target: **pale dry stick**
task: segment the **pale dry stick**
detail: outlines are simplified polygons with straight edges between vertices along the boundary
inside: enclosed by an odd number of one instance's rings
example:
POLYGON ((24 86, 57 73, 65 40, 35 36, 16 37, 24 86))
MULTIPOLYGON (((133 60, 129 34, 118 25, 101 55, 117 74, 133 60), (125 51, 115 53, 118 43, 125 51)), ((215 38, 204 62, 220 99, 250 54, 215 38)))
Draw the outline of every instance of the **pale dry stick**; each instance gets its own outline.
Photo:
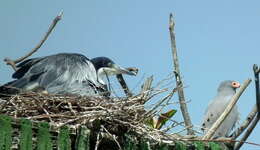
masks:
POLYGON ((34 48, 27 54, 26 55, 15 60, 11 60, 10 58, 5 58, 4 61, 5 61, 7 65, 11 65, 11 66, 15 71, 17 70, 16 65, 18 63, 22 61, 30 56, 38 50, 43 44, 47 39, 48 37, 55 27, 59 20, 61 20, 63 13, 64 12, 59 12, 61 13, 57 16, 55 18, 50 26, 48 30, 41 41, 37 44, 35 48, 34 48))
POLYGON ((147 112, 146 113, 145 115, 153 114, 154 111, 160 106, 161 106, 162 103, 168 99, 172 97, 176 90, 175 88, 174 90, 167 95, 158 102, 152 109, 147 112))
POLYGON ((230 137, 233 139, 235 139, 240 136, 243 132, 249 125, 253 120, 255 117, 257 113, 257 105, 255 105, 252 110, 248 115, 245 120, 240 126, 241 127, 239 127, 232 133, 230 137))
POLYGON ((194 131, 192 129, 192 125, 191 120, 189 115, 187 106, 185 102, 184 92, 183 88, 183 84, 181 78, 177 53, 176 43, 174 29, 175 24, 173 19, 173 15, 171 14, 170 13, 169 22, 169 27, 171 42, 171 46, 173 59, 174 67, 174 71, 173 71, 175 75, 176 82, 178 89, 178 93, 180 104, 180 108, 182 113, 186 128, 187 128, 187 134, 190 135, 194 135, 194 131))
POLYGON ((115 135, 112 135, 102 124, 101 127, 107 134, 108 132, 108 134, 112 139, 113 137, 113 139, 116 143, 119 149, 119 150, 123 150, 122 149, 119 143, 115 137, 115 135))
POLYGON ((221 115, 212 126, 203 137, 202 140, 206 140, 211 139, 215 132, 226 118, 231 111, 232 109, 235 105, 239 98, 242 94, 248 85, 250 84, 251 80, 252 79, 247 79, 242 85, 239 89, 239 90, 231 99, 229 103, 224 111, 221 115))
POLYGON ((97 135, 95 147, 95 150, 98 150, 98 146, 99 146, 101 140, 100 139, 100 133, 101 135, 100 130, 97 135))
MULTIPOLYGON (((245 133, 241 139, 241 141, 246 141, 247 139, 250 135, 254 129, 260 119, 260 99, 259 82, 259 72, 260 70, 256 64, 254 64, 253 67, 255 81, 256 97, 257 112, 257 114, 255 118, 248 128, 245 133)), ((238 150, 240 149, 240 148, 243 144, 243 142, 240 142, 235 144, 235 148, 233 149, 238 150)))

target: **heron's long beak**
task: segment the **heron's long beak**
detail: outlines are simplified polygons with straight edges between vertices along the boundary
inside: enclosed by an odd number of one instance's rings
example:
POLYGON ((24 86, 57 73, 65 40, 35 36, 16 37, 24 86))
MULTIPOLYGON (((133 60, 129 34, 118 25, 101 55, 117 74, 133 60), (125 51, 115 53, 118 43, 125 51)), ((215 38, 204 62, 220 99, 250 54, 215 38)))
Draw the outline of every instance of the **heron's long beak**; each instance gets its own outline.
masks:
POLYGON ((133 71, 130 71, 124 68, 119 66, 120 65, 113 64, 113 68, 116 70, 116 74, 125 74, 129 75, 136 76, 137 73, 133 71))

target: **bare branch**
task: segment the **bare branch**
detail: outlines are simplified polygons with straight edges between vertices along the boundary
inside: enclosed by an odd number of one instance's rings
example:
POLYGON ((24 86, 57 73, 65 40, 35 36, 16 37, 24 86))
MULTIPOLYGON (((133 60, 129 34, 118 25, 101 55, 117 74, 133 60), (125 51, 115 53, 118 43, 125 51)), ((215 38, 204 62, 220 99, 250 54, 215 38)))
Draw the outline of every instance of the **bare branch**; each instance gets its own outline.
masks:
POLYGON ((56 16, 49 28, 48 30, 41 41, 37 44, 35 48, 34 48, 27 54, 26 55, 15 60, 11 60, 10 58, 5 58, 4 61, 5 61, 7 65, 11 65, 11 66, 15 71, 17 70, 16 65, 18 63, 24 60, 30 56, 38 50, 43 44, 47 39, 48 37, 55 27, 59 20, 61 20, 63 13, 62 11, 58 16, 56 16))
POLYGON ((240 127, 235 130, 231 135, 230 137, 232 137, 232 139, 235 139, 240 136, 249 125, 253 120, 255 117, 257 113, 257 106, 255 105, 252 110, 248 115, 245 120, 240 126, 240 127))
POLYGON ((241 141, 239 143, 235 144, 234 149, 235 150, 239 150, 241 147, 245 142, 249 136, 250 135, 257 124, 260 118, 260 115, 259 112, 253 121, 248 128, 243 136, 239 141, 241 141))
POLYGON ((221 115, 212 126, 204 136, 202 139, 203 140, 211 139, 215 132, 226 118, 231 111, 232 109, 235 105, 239 98, 242 94, 248 85, 250 84, 251 80, 252 79, 249 79, 245 81, 242 85, 239 90, 231 99, 228 105, 224 111, 221 115))
MULTIPOLYGON (((243 136, 240 141, 246 141, 247 139, 250 135, 257 124, 260 118, 260 103, 259 82, 259 70, 260 70, 256 64, 254 64, 253 67, 254 74, 255 80, 256 97, 256 99, 257 111, 258 109, 257 114, 257 115, 253 121, 248 128, 243 136)), ((239 150, 242 145, 245 143, 242 142, 240 142, 236 144, 234 149, 237 150, 239 150)))
POLYGON ((255 83, 256 97, 256 101, 258 112, 259 114, 260 112, 260 98, 259 83, 259 71, 260 71, 259 67, 255 64, 253 66, 254 75, 255 79, 255 83))
POLYGON ((173 60, 174 68, 175 66, 173 73, 174 71, 177 86, 178 90, 178 94, 180 103, 180 107, 184 120, 184 122, 188 132, 187 134, 192 135, 194 135, 194 131, 190 128, 192 128, 192 125, 191 120, 189 115, 187 106, 185 100, 183 88, 183 84, 180 76, 180 72, 178 59, 177 52, 175 36, 174 29, 175 24, 173 18, 172 14, 170 14, 169 23, 169 28, 171 40, 171 45, 173 60))

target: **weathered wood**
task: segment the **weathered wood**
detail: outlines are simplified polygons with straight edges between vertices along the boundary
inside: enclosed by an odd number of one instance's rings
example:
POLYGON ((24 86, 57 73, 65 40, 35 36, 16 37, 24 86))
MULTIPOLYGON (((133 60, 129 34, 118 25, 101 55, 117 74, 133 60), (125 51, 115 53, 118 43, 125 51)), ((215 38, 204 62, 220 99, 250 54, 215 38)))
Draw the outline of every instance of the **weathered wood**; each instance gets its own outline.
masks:
POLYGON ((188 112, 188 108, 186 104, 183 87, 183 83, 181 79, 181 76, 178 58, 177 54, 177 50, 175 37, 174 28, 175 24, 173 19, 173 15, 171 14, 170 13, 169 22, 169 28, 171 41, 171 45, 173 60, 174 67, 173 72, 175 76, 177 87, 179 100, 180 104, 180 108, 182 113, 185 125, 187 129, 188 135, 194 135, 194 131, 192 129, 192 125, 190 117, 188 112))

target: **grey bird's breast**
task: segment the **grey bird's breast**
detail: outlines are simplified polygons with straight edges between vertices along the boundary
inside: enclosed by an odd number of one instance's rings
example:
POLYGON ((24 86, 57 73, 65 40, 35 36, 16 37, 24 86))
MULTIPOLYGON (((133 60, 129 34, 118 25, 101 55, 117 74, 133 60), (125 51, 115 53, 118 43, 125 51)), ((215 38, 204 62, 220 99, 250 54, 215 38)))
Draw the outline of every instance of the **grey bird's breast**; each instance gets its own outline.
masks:
MULTIPOLYGON (((203 129, 206 131, 211 127, 224 111, 229 103, 229 101, 233 95, 229 95, 231 96, 222 96, 220 97, 218 96, 213 99, 208 106, 207 111, 206 109, 205 115, 203 121, 202 127, 206 129, 203 129)), ((239 114, 237 106, 234 106, 230 113, 220 126, 216 131, 213 136, 214 137, 228 137, 234 126, 235 126, 239 119, 239 114)))

